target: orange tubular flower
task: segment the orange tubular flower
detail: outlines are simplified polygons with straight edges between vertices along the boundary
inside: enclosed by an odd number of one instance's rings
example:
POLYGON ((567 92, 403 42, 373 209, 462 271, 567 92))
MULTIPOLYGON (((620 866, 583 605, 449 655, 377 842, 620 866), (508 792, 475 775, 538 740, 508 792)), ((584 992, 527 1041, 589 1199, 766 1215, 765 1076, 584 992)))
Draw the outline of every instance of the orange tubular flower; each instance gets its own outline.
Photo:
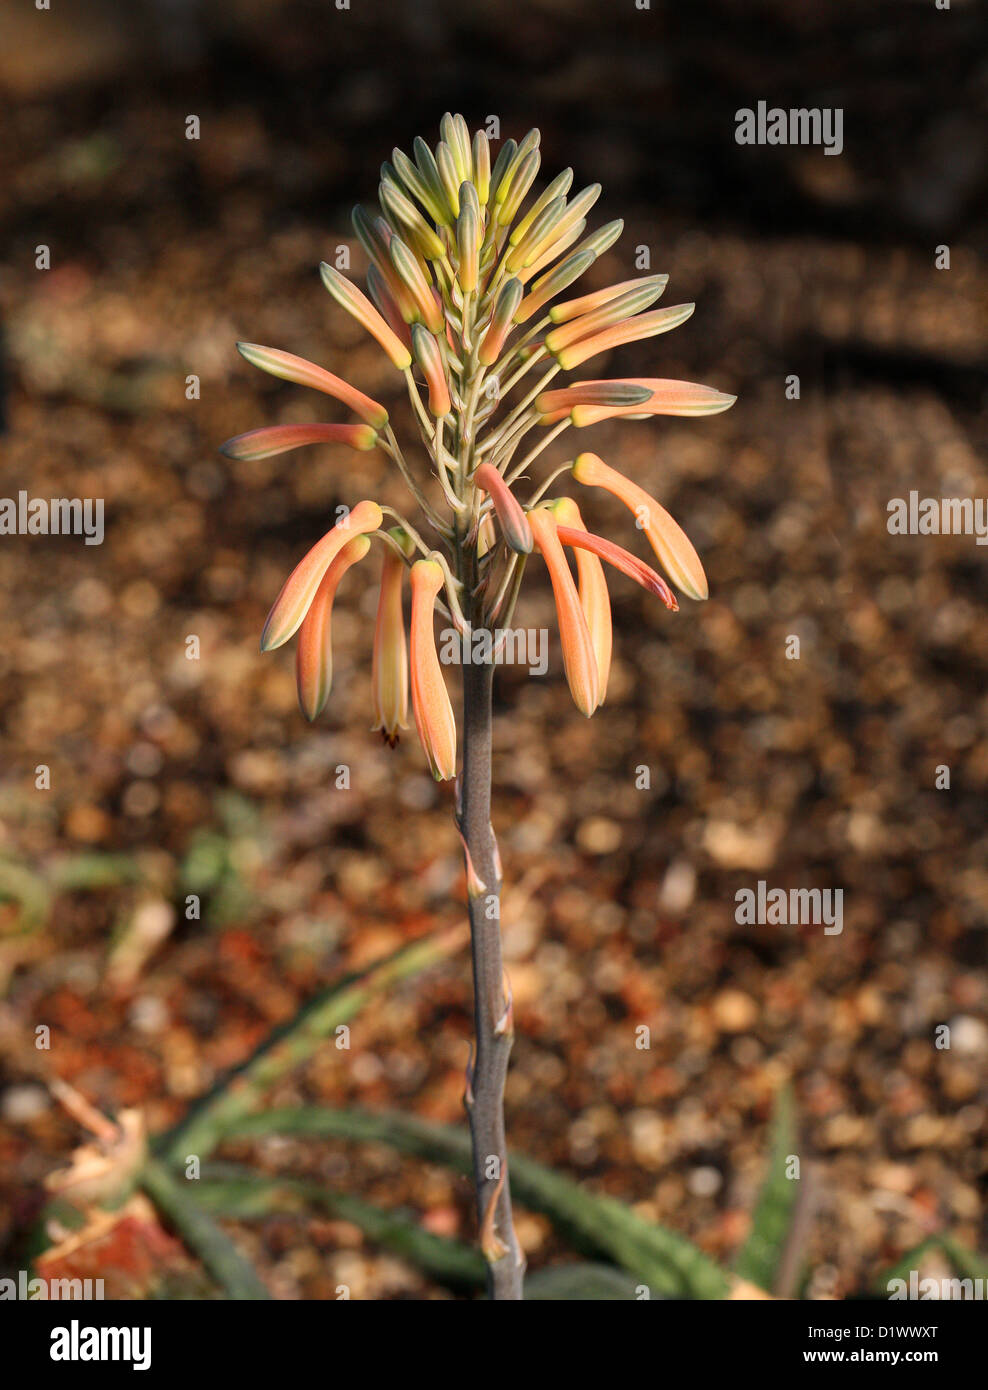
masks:
POLYGON ((440 349, 437 339, 425 328, 420 324, 412 324, 412 343, 416 361, 424 374, 429 390, 429 410, 436 417, 443 417, 449 414, 452 404, 440 349))
MULTIPOLYGON (((589 631, 597 665, 598 679, 598 708, 604 704, 611 662, 613 637, 610 601, 603 567, 598 557, 590 549, 576 549, 579 596, 589 631)), ((566 543, 566 534, 586 532, 578 506, 571 498, 559 498, 552 504, 552 512, 557 521, 557 535, 561 543, 566 543)))
POLYGON ((417 316, 432 334, 441 334, 445 329, 445 317, 441 307, 434 296, 427 270, 414 253, 399 236, 393 235, 389 244, 389 253, 395 270, 411 297, 417 316))
POLYGON ((599 678, 595 651, 579 596, 557 534, 555 520, 547 507, 532 509, 528 516, 535 543, 543 556, 549 573, 554 595, 567 680, 577 708, 589 718, 598 705, 599 678))
POLYGON ((535 283, 531 293, 524 298, 514 316, 515 323, 520 324, 526 322, 551 299, 581 276, 596 258, 591 251, 584 251, 569 257, 545 276, 535 283))
MULTIPOLYGON (((584 427, 608 418, 645 419, 654 416, 700 417, 722 413, 734 404, 737 397, 698 383, 658 378, 629 378, 621 382, 588 382, 577 384, 568 389, 573 393, 570 420, 575 427, 584 427), (601 399, 594 401, 589 398, 589 391, 596 387, 602 388, 608 385, 634 387, 644 393, 640 403, 606 403, 601 399)), ((554 412, 565 406, 566 391, 544 393, 544 397, 555 397, 551 408, 554 412)), ((549 424, 551 417, 545 417, 541 423, 549 424)))
MULTIPOLYGON (((402 601, 402 592, 405 561, 388 546, 383 562, 372 659, 372 685, 375 722, 371 728, 380 729, 389 746, 394 747, 398 740, 398 731, 407 727, 408 699, 408 679, 407 650, 402 601)), ((392 528, 391 534, 397 539, 402 535, 399 528, 392 528)))
POLYGON ((239 342, 236 348, 248 362, 275 377, 318 390, 343 402, 377 431, 388 424, 388 413, 382 405, 363 394, 338 377, 315 364, 293 354, 251 343, 239 342))
POLYGON ((398 370, 403 370, 411 364, 411 354, 364 294, 329 264, 323 261, 320 266, 320 272, 324 285, 338 303, 352 315, 379 343, 398 370))
POLYGON ((255 460, 277 455, 302 446, 315 443, 341 443, 360 451, 374 449, 378 439, 377 432, 371 426, 321 423, 261 427, 230 439, 220 446, 219 451, 229 458, 237 460, 255 460))
POLYGON ((359 503, 303 557, 286 581, 268 616, 261 638, 261 650, 265 652, 279 647, 289 640, 302 624, 324 576, 341 549, 357 535, 377 530, 384 520, 381 508, 372 501, 365 500, 359 503))
POLYGON ((491 465, 485 462, 473 474, 474 486, 491 496, 506 544, 515 553, 528 554, 532 551, 533 540, 530 527, 522 508, 499 472, 491 465))
POLYGON ((560 348, 554 355, 559 365, 565 370, 570 370, 596 355, 611 348, 661 334, 677 327, 692 315, 695 305, 690 303, 638 315, 611 325, 592 335, 560 348))
POLYGON ((647 309, 662 294, 669 277, 655 276, 631 282, 632 288, 601 302, 593 311, 563 322, 546 334, 545 344, 549 351, 556 353, 571 344, 588 338, 612 325, 625 321, 647 309))
POLYGON ((455 719, 436 650, 433 622, 435 600, 444 583, 442 567, 434 561, 423 559, 415 562, 411 569, 410 676, 413 713, 420 741, 435 780, 449 780, 456 775, 456 730, 455 719))
POLYGON ((501 290, 494 307, 491 320, 479 350, 478 357, 482 365, 489 366, 496 362, 502 350, 506 338, 514 326, 513 318, 522 300, 523 289, 520 281, 514 278, 507 281, 501 290))
POLYGON ((656 286, 658 294, 666 287, 669 279, 668 275, 663 274, 641 279, 630 279, 580 297, 554 306, 549 311, 549 317, 554 324, 562 324, 578 317, 592 313, 649 281, 656 286))
POLYGON ((335 558, 321 581, 300 629, 296 653, 296 675, 299 705, 304 717, 312 723, 324 707, 331 689, 333 668, 331 636, 332 607, 339 583, 346 571, 365 556, 370 546, 368 535, 360 535, 345 544, 335 558))
POLYGON ((643 561, 613 542, 588 531, 558 524, 557 534, 562 544, 578 550, 586 550, 605 560, 651 593, 661 598, 666 607, 672 611, 678 611, 679 605, 674 595, 660 575, 643 561))
POLYGON ((409 311, 407 319, 404 315, 392 285, 380 272, 374 263, 368 266, 367 277, 368 290, 373 301, 388 325, 403 344, 410 349, 411 341, 408 325, 414 318, 414 310, 409 311))
POLYGON ((637 523, 645 533, 657 557, 674 584, 690 597, 700 600, 708 597, 708 586, 702 565, 691 542, 669 513, 643 489, 606 464, 595 454, 583 453, 574 461, 571 472, 576 480, 585 485, 603 488, 617 497, 636 514, 637 523))

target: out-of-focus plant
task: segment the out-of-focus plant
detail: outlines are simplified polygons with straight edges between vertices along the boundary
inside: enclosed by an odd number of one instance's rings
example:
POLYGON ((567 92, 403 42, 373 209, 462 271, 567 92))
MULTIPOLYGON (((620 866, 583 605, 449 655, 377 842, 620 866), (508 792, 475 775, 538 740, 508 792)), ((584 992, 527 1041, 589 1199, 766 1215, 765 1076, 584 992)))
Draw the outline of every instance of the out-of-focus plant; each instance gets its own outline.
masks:
POLYGON ((617 496, 631 511, 672 584, 694 600, 708 595, 703 566, 685 533, 655 498, 592 453, 582 452, 541 479, 524 500, 517 493, 546 448, 563 433, 615 417, 698 416, 723 412, 735 398, 707 386, 659 378, 583 379, 559 388, 552 380, 613 348, 668 332, 692 315, 692 303, 653 310, 669 277, 650 275, 561 299, 618 238, 621 220, 587 233, 587 217, 601 191, 596 183, 570 197, 573 171, 567 168, 536 194, 540 132, 504 142, 492 167, 486 132, 470 133, 462 116, 444 115, 436 149, 416 138, 412 159, 398 148, 382 167, 377 211, 353 210, 353 228, 369 259, 366 295, 330 264, 321 265, 323 283, 336 302, 374 337, 404 380, 430 470, 414 470, 383 406, 329 371, 283 350, 240 343, 245 359, 277 377, 316 389, 347 406, 360 422, 293 424, 254 429, 222 446, 231 459, 257 459, 318 442, 381 450, 395 463, 419 511, 414 520, 373 500, 358 501, 302 558, 283 585, 264 626, 262 650, 273 650, 296 635, 299 705, 311 721, 323 710, 332 684, 331 618, 337 589, 347 570, 364 562, 375 539, 384 548, 371 685, 377 725, 392 745, 407 722, 408 701, 429 766, 437 780, 456 779, 455 816, 464 846, 472 934, 476 1047, 466 1086, 482 1247, 492 1298, 521 1298, 524 1261, 512 1223, 502 1095, 513 1031, 510 989, 504 977, 498 916, 502 871, 491 823, 491 697, 494 666, 513 616, 529 554, 539 550, 552 583, 567 681, 579 711, 589 717, 605 700, 611 656, 611 616, 603 560, 676 610, 674 592, 656 570, 626 549, 587 530, 575 499, 548 495, 561 476, 617 496), (457 726, 435 642, 434 612, 453 623, 463 655, 462 765, 457 776, 457 726), (410 570, 410 626, 406 640, 402 590, 405 570, 410 570), (576 555, 576 582, 565 550, 576 555))
MULTIPOLYGON (((339 1024, 398 983, 447 960, 461 947, 466 932, 457 927, 413 943, 375 965, 332 984, 260 1044, 252 1056, 224 1076, 171 1131, 148 1142, 141 1112, 127 1109, 110 1121, 73 1087, 54 1079, 52 1093, 90 1138, 74 1152, 70 1164, 45 1179, 50 1198, 31 1237, 29 1252, 38 1278, 101 1277, 117 1297, 269 1298, 264 1282, 216 1218, 248 1222, 318 1211, 359 1228, 370 1243, 394 1252, 444 1288, 472 1293, 487 1279, 487 1263, 470 1244, 428 1231, 414 1213, 385 1209, 312 1180, 257 1174, 248 1167, 211 1158, 226 1140, 332 1138, 386 1147, 466 1174, 473 1164, 468 1132, 405 1115, 309 1106, 272 1109, 266 1102, 271 1089, 310 1057, 339 1024), (199 1260, 194 1264, 164 1230, 139 1187, 199 1260)), ((549 1221, 560 1239, 584 1259, 547 1267, 525 1281, 525 1297, 544 1300, 745 1299, 811 1297, 805 1264, 815 1185, 793 1170, 792 1157, 800 1149, 792 1093, 785 1086, 776 1097, 767 1167, 746 1238, 730 1270, 683 1235, 645 1218, 619 1200, 591 1192, 563 1174, 518 1154, 512 1168, 516 1199, 549 1221)), ((988 1280, 988 1262, 947 1234, 939 1232, 908 1252, 855 1295, 875 1297, 932 1296, 974 1298, 978 1280, 988 1280), (931 1294, 919 1281, 932 1268, 951 1271, 951 1293, 931 1294)))

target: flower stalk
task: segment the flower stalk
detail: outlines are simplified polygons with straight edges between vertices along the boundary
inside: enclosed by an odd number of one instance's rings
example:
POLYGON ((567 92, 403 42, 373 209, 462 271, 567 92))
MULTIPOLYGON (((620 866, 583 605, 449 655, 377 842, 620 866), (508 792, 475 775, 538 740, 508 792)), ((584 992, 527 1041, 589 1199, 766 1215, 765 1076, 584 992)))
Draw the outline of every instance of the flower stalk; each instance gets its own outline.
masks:
POLYGON ((464 1094, 471 1127, 479 1238, 493 1300, 522 1299, 525 1262, 513 1225, 503 1097, 514 1030, 513 1004, 503 965, 500 924, 501 864, 491 823, 493 670, 513 618, 530 554, 537 552, 551 582, 567 679, 578 709, 589 718, 604 701, 614 639, 604 561, 676 612, 679 605, 663 577, 636 554, 588 529, 574 497, 551 494, 558 480, 611 493, 625 503, 672 583, 691 598, 706 598, 708 584, 698 555, 675 519, 639 486, 590 452, 547 464, 543 459, 564 432, 609 420, 716 414, 735 399, 710 387, 655 377, 586 380, 556 387, 556 376, 608 351, 665 334, 693 314, 692 303, 652 310, 669 277, 659 274, 580 291, 557 301, 608 252, 624 227, 619 219, 584 235, 601 186, 594 183, 570 197, 573 171, 566 169, 539 191, 540 134, 503 142, 494 162, 484 130, 471 135, 462 116, 445 114, 436 149, 416 138, 410 156, 397 148, 381 169, 378 210, 352 212, 356 240, 368 257, 367 295, 335 267, 322 263, 321 280, 336 304, 377 341, 407 391, 411 421, 430 466, 413 466, 394 413, 322 367, 279 349, 240 343, 244 359, 275 377, 317 391, 358 417, 344 422, 282 422, 251 430, 221 447, 235 463, 320 445, 338 465, 344 505, 332 526, 298 562, 275 601, 262 635, 262 651, 277 649, 298 633, 297 675, 302 713, 317 719, 330 696, 333 667, 331 618, 339 582, 350 568, 379 577, 371 689, 376 728, 393 748, 411 715, 430 770, 439 783, 455 779, 455 821, 463 843, 473 962, 475 1045, 464 1094), (361 454, 378 448, 395 463, 416 511, 437 539, 433 549, 404 512, 361 496, 361 454), (436 614, 452 622, 462 639, 488 638, 463 664, 461 729, 457 725, 433 628, 436 614), (513 487, 525 477, 535 485, 526 503, 513 487), (384 562, 380 570, 365 559, 372 547, 384 562), (405 620, 405 571, 411 612, 405 620))

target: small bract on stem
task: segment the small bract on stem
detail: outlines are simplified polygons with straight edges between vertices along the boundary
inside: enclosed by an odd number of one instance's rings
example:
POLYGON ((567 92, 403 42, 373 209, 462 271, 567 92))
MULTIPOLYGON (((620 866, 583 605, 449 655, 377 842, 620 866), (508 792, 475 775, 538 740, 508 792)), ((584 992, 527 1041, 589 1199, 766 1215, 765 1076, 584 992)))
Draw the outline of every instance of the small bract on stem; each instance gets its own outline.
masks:
MULTIPOLYGON (((500 641, 512 621, 530 553, 539 551, 553 588, 566 677, 578 709, 589 718, 605 700, 613 639, 604 560, 674 610, 679 606, 665 580, 640 557, 587 529, 575 498, 547 495, 563 476, 624 501, 672 584, 694 600, 707 597, 707 583, 699 557, 677 522, 644 489, 588 451, 542 472, 541 457, 562 434, 610 419, 713 415, 730 407, 735 397, 703 385, 660 378, 585 379, 559 387, 554 378, 612 349, 665 333, 689 319, 693 304, 653 309, 669 278, 654 274, 560 299, 616 241, 624 225, 618 220, 588 234, 586 219, 602 190, 594 183, 569 198, 574 172, 568 168, 534 194, 541 159, 539 130, 502 144, 492 168, 489 137, 447 112, 435 150, 418 137, 411 156, 396 148, 381 168, 377 210, 353 209, 353 230, 368 259, 366 294, 330 264, 319 267, 323 283, 338 305, 374 337, 407 387, 415 429, 432 467, 418 473, 407 459, 386 407, 318 365, 281 350, 239 343, 246 360, 278 378, 315 389, 349 409, 362 422, 285 424, 253 429, 221 446, 232 459, 258 459, 315 443, 380 450, 394 462, 418 512, 417 524, 391 506, 361 500, 298 561, 264 624, 262 650, 276 649, 299 632, 298 685, 302 714, 314 720, 326 705, 332 685, 331 617, 338 586, 377 549, 382 559, 371 668, 375 726, 392 747, 408 723, 408 703, 429 767, 437 781, 457 778, 455 816, 464 847, 472 938, 476 1039, 465 1095, 472 1133, 480 1237, 493 1299, 522 1298, 524 1261, 513 1226, 503 1110, 504 1087, 513 1032, 511 998, 502 963, 500 920, 501 865, 491 823, 492 679, 500 641), (461 769, 457 777, 457 727, 434 637, 436 611, 466 639, 485 633, 487 657, 464 664, 461 769), (409 571, 410 623, 406 638, 402 578, 409 571), (512 486, 530 477, 535 488, 523 502, 512 486)), ((341 487, 359 494, 359 473, 341 470, 341 487)))

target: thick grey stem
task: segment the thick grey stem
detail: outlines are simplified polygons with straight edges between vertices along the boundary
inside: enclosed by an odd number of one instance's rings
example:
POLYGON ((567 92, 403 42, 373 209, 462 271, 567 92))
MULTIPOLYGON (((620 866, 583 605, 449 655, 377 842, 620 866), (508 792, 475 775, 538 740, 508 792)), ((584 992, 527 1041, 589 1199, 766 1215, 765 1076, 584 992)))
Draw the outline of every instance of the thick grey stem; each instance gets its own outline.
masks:
POLYGON ((511 1005, 505 991, 499 922, 501 879, 499 858, 490 819, 493 664, 466 663, 463 668, 464 713, 463 726, 463 765, 460 788, 460 828, 466 848, 474 983, 476 1048, 466 1101, 470 1122, 482 1249, 488 1265, 488 1293, 495 1300, 521 1300, 525 1263, 512 1222, 503 1105, 504 1089, 513 1036, 511 1005))

